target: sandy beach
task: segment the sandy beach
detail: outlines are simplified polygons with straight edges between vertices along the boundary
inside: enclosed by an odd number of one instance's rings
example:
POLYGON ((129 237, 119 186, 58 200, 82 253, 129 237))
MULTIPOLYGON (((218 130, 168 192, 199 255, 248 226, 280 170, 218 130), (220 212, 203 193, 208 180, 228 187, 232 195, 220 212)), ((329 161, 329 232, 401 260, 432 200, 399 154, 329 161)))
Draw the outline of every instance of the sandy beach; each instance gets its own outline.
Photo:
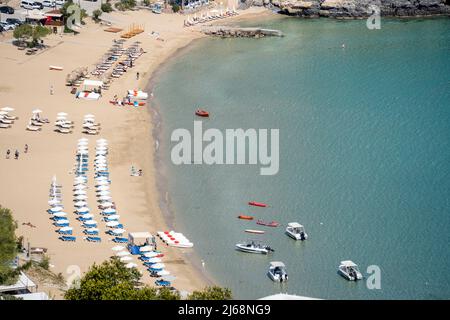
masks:
MULTIPOLYGON (((100 263, 114 254, 111 249, 115 244, 104 234, 106 227, 96 207, 92 168, 90 162, 88 203, 99 225, 102 243, 90 243, 83 240, 81 222, 75 220, 72 191, 74 175, 72 171, 74 165, 77 140, 84 136, 89 139, 90 157, 94 156, 95 141, 101 137, 109 141, 109 167, 111 174, 111 195, 117 207, 121 222, 128 232, 148 231, 154 234, 158 231, 167 229, 167 222, 160 208, 154 162, 154 146, 151 113, 147 107, 150 102, 144 107, 119 107, 108 103, 116 94, 120 97, 124 96, 127 89, 145 88, 154 70, 175 53, 178 49, 203 36, 196 28, 183 28, 184 16, 177 14, 166 14, 156 15, 143 10, 131 12, 112 13, 113 26, 126 29, 131 23, 144 25, 146 31, 125 42, 125 48, 135 41, 140 41, 145 53, 137 61, 136 66, 114 81, 99 101, 88 101, 76 99, 65 85, 66 74, 78 67, 87 67, 91 70, 120 34, 104 32, 105 26, 93 23, 88 17, 79 35, 51 35, 45 38, 46 49, 33 56, 28 56, 11 44, 11 34, 0 38, 0 66, 3 71, 0 80, 0 107, 10 106, 16 110, 11 113, 19 117, 10 129, 0 129, 0 171, 2 183, 0 187, 0 205, 11 209, 18 224, 17 234, 33 247, 46 247, 51 261, 51 270, 67 278, 73 275, 69 266, 78 266, 83 274, 93 262, 100 263), (49 188, 53 174, 62 186, 64 207, 78 240, 68 243, 60 241, 47 212, 49 188), (76 122, 73 134, 60 134, 53 131, 57 112, 68 112, 68 119, 76 122), (93 113, 103 129, 99 136, 88 136, 81 133, 83 115, 93 113), (39 133, 24 130, 34 108, 43 110, 42 116, 50 120, 39 133), (143 170, 144 177, 130 177, 130 165, 143 170), (7 148, 13 155, 16 148, 20 153, 19 160, 5 158, 7 148), (63 71, 48 70, 51 64, 63 67, 63 71), (157 40, 152 31, 158 32, 163 41, 157 40), (22 224, 28 222, 37 227, 33 228, 22 224), (29 147, 28 153, 23 152, 26 143, 29 147), (140 79, 136 80, 136 72, 140 72, 140 79), (50 94, 51 85, 54 91, 50 94)), ((172 284, 180 290, 190 292, 213 283, 188 261, 187 256, 194 249, 179 249, 165 246, 158 240, 158 249, 165 254, 164 261, 166 267, 176 278, 172 284)), ((134 261, 144 275, 143 281, 153 286, 154 280, 134 256, 134 261)), ((236 19, 258 15, 262 10, 252 9, 240 14, 236 19)), ((40 288, 53 296, 60 299, 62 293, 50 288, 40 288)))

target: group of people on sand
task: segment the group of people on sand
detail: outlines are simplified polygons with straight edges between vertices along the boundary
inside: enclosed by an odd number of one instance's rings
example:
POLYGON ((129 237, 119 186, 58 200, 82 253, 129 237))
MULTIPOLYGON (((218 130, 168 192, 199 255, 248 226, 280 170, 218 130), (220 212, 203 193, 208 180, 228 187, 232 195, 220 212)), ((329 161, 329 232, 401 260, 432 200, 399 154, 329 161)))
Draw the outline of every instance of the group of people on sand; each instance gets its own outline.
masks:
MULTIPOLYGON (((20 153, 19 152, 16 148, 14 155, 14 159, 18 160, 19 158, 20 153)), ((7 149, 6 154, 6 159, 10 159, 11 155, 11 150, 9 149, 7 149)), ((29 148, 27 143, 26 145, 25 143, 24 149, 24 153, 28 153, 29 148)))
POLYGON ((136 169, 132 164, 131 169, 131 176, 142 176, 143 174, 143 173, 142 169, 136 170, 136 169))
POLYGON ((28 226, 32 228, 36 228, 37 227, 30 222, 28 222, 24 223, 26 222, 22 223, 22 225, 24 225, 28 226))

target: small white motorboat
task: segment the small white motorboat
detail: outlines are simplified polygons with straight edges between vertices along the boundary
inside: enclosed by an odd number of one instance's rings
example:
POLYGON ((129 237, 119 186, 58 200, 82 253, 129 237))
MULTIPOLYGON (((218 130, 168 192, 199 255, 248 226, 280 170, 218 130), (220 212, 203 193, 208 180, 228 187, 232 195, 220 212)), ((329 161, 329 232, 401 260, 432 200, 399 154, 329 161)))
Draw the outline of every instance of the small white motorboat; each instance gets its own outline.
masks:
POLYGON ((344 260, 346 261, 341 261, 341 262, 338 268, 338 273, 345 278, 350 281, 352 281, 361 280, 363 277, 357 266, 354 262, 349 260, 344 260))
POLYGON ((259 241, 253 240, 249 240, 249 241, 241 243, 236 244, 236 248, 237 250, 249 253, 267 254, 271 252, 274 252, 274 249, 273 249, 267 245, 264 244, 259 241))
POLYGON ((274 262, 270 262, 268 273, 268 275, 273 281, 280 282, 284 282, 288 280, 288 277, 284 263, 279 261, 272 261, 274 262))
POLYGON ((304 226, 300 224, 297 222, 291 222, 290 224, 289 222, 286 228, 286 234, 295 240, 305 240, 309 237, 308 236, 305 231, 304 226))

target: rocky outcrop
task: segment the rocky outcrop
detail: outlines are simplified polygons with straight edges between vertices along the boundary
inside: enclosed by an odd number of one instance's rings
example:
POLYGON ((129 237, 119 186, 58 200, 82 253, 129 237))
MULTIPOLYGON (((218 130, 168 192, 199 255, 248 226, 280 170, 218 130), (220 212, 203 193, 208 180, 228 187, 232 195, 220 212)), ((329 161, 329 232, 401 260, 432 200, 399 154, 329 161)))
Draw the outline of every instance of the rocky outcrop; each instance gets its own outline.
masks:
POLYGON ((283 33, 278 30, 267 29, 257 28, 241 28, 237 27, 217 26, 210 26, 208 27, 204 27, 202 30, 203 33, 208 35, 220 37, 225 38, 236 37, 259 38, 267 36, 278 36, 282 37, 283 33))
POLYGON ((278 8, 280 13, 294 16, 307 17, 316 17, 353 18, 360 18, 367 17, 377 12, 382 16, 417 16, 440 15, 450 15, 450 0, 310 0, 306 1, 286 0, 271 0, 271 6, 278 8))

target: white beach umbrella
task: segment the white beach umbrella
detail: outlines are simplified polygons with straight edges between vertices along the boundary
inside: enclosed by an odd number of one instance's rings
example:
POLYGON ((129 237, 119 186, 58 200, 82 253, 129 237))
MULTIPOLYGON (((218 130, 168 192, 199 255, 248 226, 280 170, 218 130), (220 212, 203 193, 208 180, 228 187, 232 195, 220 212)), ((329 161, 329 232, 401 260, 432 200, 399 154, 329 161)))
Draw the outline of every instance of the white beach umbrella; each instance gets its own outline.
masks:
POLYGON ((122 246, 119 245, 114 247, 111 249, 114 251, 123 251, 121 250, 126 249, 122 246))
POLYGON ((97 192, 104 191, 105 191, 109 190, 109 186, 105 185, 101 186, 96 187, 97 192))
POLYGON ((103 213, 107 214, 114 213, 117 211, 114 209, 108 208, 104 210, 103 209, 103 213))
POLYGON ((65 219, 60 219, 62 220, 57 220, 56 223, 60 224, 65 223, 69 223, 69 220, 65 219))
POLYGON ((166 276, 170 275, 170 272, 166 270, 160 270, 162 271, 158 271, 157 274, 157 275, 162 276, 166 276))
POLYGON ((54 198, 50 200, 49 199, 48 204, 53 206, 54 205, 60 204, 60 200, 54 198))
POLYGON ((125 265, 126 268, 130 268, 137 267, 137 264, 133 263, 129 263, 125 265))
POLYGON ((16 110, 14 108, 10 107, 4 107, 0 109, 3 111, 10 112, 16 110))
POLYGON ((121 252, 117 252, 116 255, 117 256, 121 257, 130 255, 130 252, 126 251, 119 251, 121 252))
POLYGON ((103 143, 107 142, 107 140, 103 138, 96 140, 97 143, 103 143))
POLYGON ((74 193, 74 195, 85 195, 88 193, 84 190, 75 190, 74 193))
MULTIPOLYGON (((145 252, 147 253, 142 254, 146 257, 150 258, 154 258, 160 254, 156 252, 145 252)), ((139 250, 142 251, 142 248, 139 250)))
POLYGON ((64 116, 64 117, 68 115, 66 112, 60 112, 56 114, 58 115, 56 116, 64 116))
POLYGON ((110 192, 108 191, 103 190, 103 191, 98 192, 97 196, 99 197, 104 196, 109 196, 110 194, 110 192))
POLYGON ((109 221, 111 222, 107 222, 106 225, 106 226, 111 227, 111 228, 116 226, 120 224, 119 223, 118 221, 109 221))
POLYGON ((127 231, 124 229, 119 229, 121 228, 112 230, 112 232, 116 235, 121 235, 127 231))
POLYGON ((82 184, 78 184, 74 186, 74 189, 77 190, 85 190, 87 188, 86 185, 82 184))
POLYGON ((111 197, 107 195, 102 195, 104 196, 100 196, 98 199, 102 201, 105 201, 113 199, 111 197))
POLYGON ((114 207, 114 203, 110 202, 112 201, 105 200, 100 203, 99 202, 99 207, 103 209, 109 208, 113 208, 114 207))
POLYGON ((86 146, 90 143, 88 141, 84 140, 80 141, 78 141, 78 146, 86 146))
POLYGON ((108 151, 108 147, 106 146, 96 146, 95 150, 98 151, 108 151))
POLYGON ((89 225, 95 225, 98 223, 94 220, 87 220, 89 221, 85 221, 84 224, 89 225))
POLYGON ((96 178, 94 179, 98 182, 100 181, 104 181, 108 182, 108 177, 102 176, 96 178))
POLYGON ((76 177, 74 180, 74 181, 79 183, 84 182, 88 181, 87 180, 87 177, 76 177))
POLYGON ((0 115, 6 115, 9 113, 6 111, 0 111, 0 115))
POLYGON ((74 229, 71 227, 62 227, 58 230, 60 231, 64 231, 63 232, 67 231, 71 231, 74 229))
POLYGON ((91 210, 87 207, 81 207, 77 209, 76 208, 76 212, 81 213, 85 212, 89 212, 91 210))
POLYGON ((67 216, 67 213, 63 212, 57 212, 53 214, 53 216, 58 217, 63 217, 67 216))
POLYGON ((75 197, 75 200, 86 200, 87 198, 87 196, 85 195, 79 195, 75 197))
POLYGON ((120 215, 112 215, 107 218, 110 220, 116 220, 120 218, 120 215))
POLYGON ((86 231, 91 232, 98 232, 99 230, 99 229, 94 227, 92 228, 87 228, 86 231))
POLYGON ((120 261, 124 262, 129 261, 133 260, 132 259, 131 257, 128 256, 120 258, 120 261))
POLYGON ((67 120, 66 116, 57 116, 56 119, 58 121, 63 121, 67 120))
POLYGON ((88 204, 87 203, 86 201, 78 201, 74 203, 74 206, 77 207, 84 207, 88 204))
POLYGON ((160 269, 164 268, 165 266, 165 264, 161 263, 156 263, 152 265, 151 268, 160 269))
POLYGON ((110 184, 108 182, 104 180, 101 180, 96 183, 96 187, 99 186, 105 186, 110 184))
POLYGON ((149 252, 153 250, 151 246, 142 246, 144 247, 140 247, 139 251, 142 252, 149 252))
POLYGON ((156 263, 154 264, 159 263, 163 261, 159 258, 155 257, 151 258, 147 261, 149 262, 152 263, 156 263))
POLYGON ((31 112, 34 114, 37 114, 43 112, 43 111, 39 109, 35 109, 31 112))
POLYGON ((58 206, 50 208, 50 211, 53 212, 58 212, 63 210, 63 207, 61 206, 58 206))
MULTIPOLYGON (((164 281, 172 281, 176 279, 176 277, 172 275, 170 275, 170 273, 169 271, 163 270, 159 272, 164 272, 164 274, 162 275, 161 279, 164 281), (169 274, 165 275, 164 275, 165 273, 169 273, 169 274)), ((160 275, 161 277, 161 274, 157 274, 160 275)))
POLYGON ((91 214, 84 214, 80 216, 84 219, 89 219, 93 218, 93 215, 91 214))

